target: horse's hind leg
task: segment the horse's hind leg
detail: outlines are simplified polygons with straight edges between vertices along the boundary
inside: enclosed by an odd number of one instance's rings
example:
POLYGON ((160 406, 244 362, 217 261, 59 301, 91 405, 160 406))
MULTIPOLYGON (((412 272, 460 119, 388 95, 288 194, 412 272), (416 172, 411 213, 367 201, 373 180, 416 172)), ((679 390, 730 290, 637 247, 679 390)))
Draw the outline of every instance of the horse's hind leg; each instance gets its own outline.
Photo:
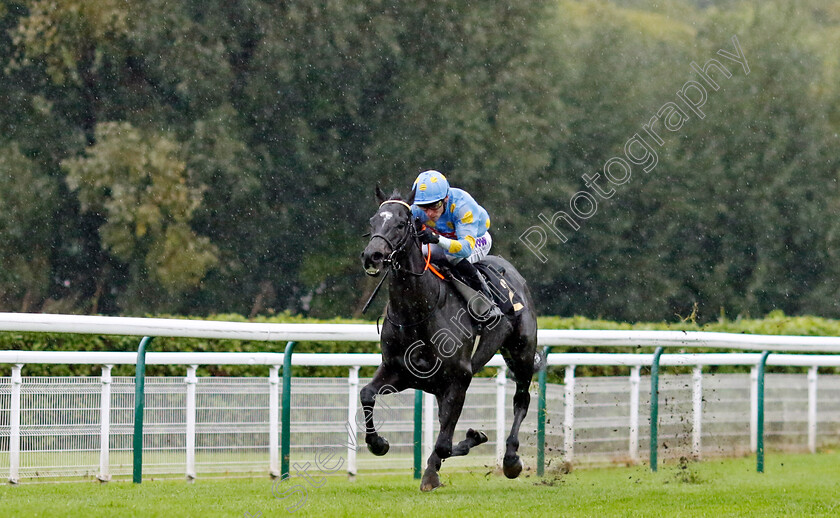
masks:
POLYGON ((503 461, 503 472, 509 478, 517 478, 522 471, 523 465, 517 452, 519 447, 518 433, 522 422, 527 414, 530 402, 529 386, 534 373, 536 344, 534 340, 530 339, 526 336, 514 338, 515 350, 508 349, 504 351, 506 361, 516 382, 516 391, 513 399, 514 415, 510 433, 506 442, 506 449, 503 461))
POLYGON ((436 395, 439 409, 440 432, 433 452, 428 461, 421 483, 421 491, 429 491, 441 486, 438 474, 443 460, 453 455, 452 439, 455 427, 462 411, 466 393, 471 378, 467 377, 465 384, 454 380, 442 395, 436 395))
MULTIPOLYGON (((428 461, 421 483, 421 491, 430 491, 442 485, 440 481, 438 473, 442 464, 442 460, 437 452, 433 452, 428 461)), ((467 438, 461 442, 452 449, 452 456, 458 456, 465 455, 469 452, 471 448, 488 441, 487 436, 482 432, 476 432, 470 428, 467 433, 467 438)))
POLYGON ((470 428, 466 433, 466 438, 452 448, 452 456, 463 456, 468 454, 472 448, 488 441, 487 435, 483 432, 474 430, 470 428))
POLYGON ((519 445, 518 435, 521 424, 527 413, 530 402, 530 394, 529 392, 530 380, 523 382, 517 381, 517 386, 513 401, 514 411, 514 416, 510 434, 507 439, 506 444, 506 451, 503 460, 503 472, 509 478, 517 478, 523 469, 523 464, 517 452, 519 445))
POLYGON ((449 458, 453 453, 452 441, 457 423, 462 411, 468 386, 471 379, 467 378, 465 383, 460 383, 457 381, 453 381, 444 393, 442 397, 438 398, 439 410, 440 431, 435 446, 435 453, 442 459, 449 458))
MULTIPOLYGON (((421 482, 421 491, 431 491, 442 485, 440 481, 438 473, 441 468, 442 460, 434 449, 427 462, 427 467, 423 475, 421 482)), ((440 395, 436 395, 439 412, 442 404, 442 398, 440 395)))
POLYGON ((381 456, 386 454, 389 449, 389 444, 387 440, 376 432, 373 413, 376 396, 383 393, 386 394, 402 391, 404 387, 400 383, 398 375, 387 370, 381 365, 377 370, 371 382, 360 391, 360 398, 364 415, 365 423, 365 440, 368 448, 374 455, 381 456))

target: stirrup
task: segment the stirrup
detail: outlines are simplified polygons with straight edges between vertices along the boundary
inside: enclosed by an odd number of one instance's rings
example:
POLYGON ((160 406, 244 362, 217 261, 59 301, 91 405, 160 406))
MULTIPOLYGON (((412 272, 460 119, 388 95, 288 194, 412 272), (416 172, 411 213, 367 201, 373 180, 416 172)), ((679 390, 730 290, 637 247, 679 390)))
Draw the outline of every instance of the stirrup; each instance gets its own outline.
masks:
POLYGON ((486 280, 483 275, 479 271, 478 277, 481 283, 481 292, 488 301, 490 306, 489 317, 494 318, 503 315, 499 307, 495 302, 492 294, 488 284, 486 280))

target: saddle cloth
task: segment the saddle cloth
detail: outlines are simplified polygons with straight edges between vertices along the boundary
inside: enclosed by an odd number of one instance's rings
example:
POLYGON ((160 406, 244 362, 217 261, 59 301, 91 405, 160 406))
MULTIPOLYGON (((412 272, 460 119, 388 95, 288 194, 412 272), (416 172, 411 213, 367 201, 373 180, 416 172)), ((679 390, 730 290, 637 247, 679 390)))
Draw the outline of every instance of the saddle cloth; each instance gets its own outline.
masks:
POLYGON ((483 275, 488 284, 495 303, 503 313, 509 316, 513 316, 525 307, 521 294, 517 293, 504 277, 505 273, 504 269, 488 264, 483 261, 479 261, 474 264, 479 273, 483 275))

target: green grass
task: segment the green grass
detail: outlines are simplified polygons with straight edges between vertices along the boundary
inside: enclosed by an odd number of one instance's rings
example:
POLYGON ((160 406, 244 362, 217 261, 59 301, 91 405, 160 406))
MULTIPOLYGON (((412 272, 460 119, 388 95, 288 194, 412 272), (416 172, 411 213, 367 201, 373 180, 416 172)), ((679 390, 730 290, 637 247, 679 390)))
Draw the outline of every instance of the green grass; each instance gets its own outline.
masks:
MULTIPOLYGON (((840 516, 840 452, 803 455, 769 453, 766 459, 764 474, 755 473, 755 457, 662 465, 658 473, 651 473, 647 466, 577 470, 569 474, 551 474, 541 479, 527 473, 513 481, 482 471, 448 472, 445 466, 442 476, 445 486, 429 494, 420 493, 418 483, 409 475, 360 475, 354 482, 338 476, 327 477, 322 488, 309 488, 306 503, 292 515, 283 508, 292 505, 298 494, 281 501, 272 497, 272 482, 267 479, 232 479, 198 480, 193 485, 180 480, 146 480, 141 486, 121 481, 102 485, 95 483, 34 484, 0 487, 0 508, 4 517, 111 517, 120 516, 165 517, 182 516, 196 517, 291 516, 494 516, 715 516, 840 516)), ((295 476, 280 488, 306 483, 295 476)))

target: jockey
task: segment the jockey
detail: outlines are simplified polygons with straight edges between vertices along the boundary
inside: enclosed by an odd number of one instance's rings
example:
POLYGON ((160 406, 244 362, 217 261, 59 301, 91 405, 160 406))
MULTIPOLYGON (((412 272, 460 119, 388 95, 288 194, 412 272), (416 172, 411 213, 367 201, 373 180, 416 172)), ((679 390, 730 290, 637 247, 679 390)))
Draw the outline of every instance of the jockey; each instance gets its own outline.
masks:
POLYGON ((414 202, 411 208, 413 215, 426 226, 418 235, 420 242, 438 245, 432 248, 432 258, 441 261, 444 257, 470 288, 484 294, 493 307, 491 311, 495 315, 499 310, 495 305, 488 286, 473 264, 487 256, 493 243, 489 232, 490 222, 487 211, 476 202, 468 192, 457 188, 451 188, 443 174, 434 170, 421 172, 414 183, 412 189, 415 193, 414 202))

